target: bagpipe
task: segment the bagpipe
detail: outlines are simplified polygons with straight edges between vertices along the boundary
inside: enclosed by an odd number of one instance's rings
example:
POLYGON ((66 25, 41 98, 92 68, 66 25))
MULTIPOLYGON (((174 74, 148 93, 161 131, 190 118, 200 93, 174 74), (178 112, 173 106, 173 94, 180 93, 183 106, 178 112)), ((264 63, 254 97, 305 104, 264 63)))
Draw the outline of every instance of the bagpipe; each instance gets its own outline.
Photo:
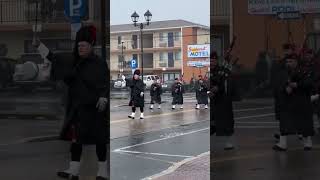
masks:
POLYGON ((307 47, 307 38, 305 38, 301 48, 299 49, 294 49, 294 51, 297 55, 298 66, 291 74, 290 79, 289 77, 288 83, 293 82, 300 82, 306 79, 311 77, 313 73, 313 68, 314 62, 313 51, 307 47), (308 55, 311 57, 306 57, 308 55))
POLYGON ((218 62, 216 66, 214 67, 213 68, 211 74, 210 86, 209 97, 211 98, 215 97, 217 92, 216 91, 213 87, 222 84, 231 76, 234 65, 236 65, 239 60, 239 58, 238 57, 234 58, 231 53, 235 44, 236 37, 234 35, 232 42, 230 46, 227 50, 221 62, 218 62))
POLYGON ((177 94, 182 92, 182 84, 181 83, 177 83, 174 87, 174 93, 176 93, 177 94))

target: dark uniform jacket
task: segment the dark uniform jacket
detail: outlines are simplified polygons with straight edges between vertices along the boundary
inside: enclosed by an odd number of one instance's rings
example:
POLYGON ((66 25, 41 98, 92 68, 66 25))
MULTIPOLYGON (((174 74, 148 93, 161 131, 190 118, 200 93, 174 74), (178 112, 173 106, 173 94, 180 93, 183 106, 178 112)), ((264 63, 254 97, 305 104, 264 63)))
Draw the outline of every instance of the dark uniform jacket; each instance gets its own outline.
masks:
POLYGON ((183 104, 183 94, 185 91, 182 83, 178 82, 176 84, 175 82, 172 86, 172 96, 173 98, 172 105, 179 104, 183 104))
MULTIPOLYGON (((108 106, 104 112, 99 112, 96 107, 99 97, 107 97, 109 93, 109 84, 107 78, 109 72, 107 63, 97 56, 93 54, 85 59, 77 59, 73 61, 73 65, 63 76, 64 81, 68 87, 66 99, 66 111, 64 124, 60 134, 61 139, 70 140, 71 136, 71 128, 73 128, 77 141, 82 144, 90 144, 107 143, 109 136, 109 121, 107 118, 107 114, 108 106)), ((58 57, 51 53, 47 57, 53 64, 52 69, 57 68, 54 65, 58 57)))
POLYGON ((129 104, 129 106, 140 107, 144 107, 144 94, 143 96, 139 95, 142 93, 140 92, 144 92, 144 84, 142 80, 140 79, 136 80, 132 79, 126 79, 127 85, 128 86, 129 86, 131 90, 130 95, 131 93, 131 98, 129 104))
POLYGON ((151 100, 151 104, 155 103, 155 102, 160 104, 161 103, 161 99, 162 89, 161 84, 157 83, 153 83, 151 86, 150 91, 151 100))
POLYGON ((277 93, 278 93, 280 110, 280 130, 281 134, 286 135, 293 134, 297 133, 302 134, 305 136, 312 136, 314 133, 313 127, 312 106, 310 97, 311 95, 313 80, 311 75, 302 75, 304 74, 297 71, 287 71, 287 74, 284 74, 283 77, 279 77, 281 80, 281 85, 277 93), (288 85, 288 79, 292 82, 297 82, 297 88, 294 88, 292 93, 290 94, 287 93, 286 88, 288 85))
POLYGON ((196 84, 196 97, 198 104, 208 104, 208 93, 206 93, 210 90, 209 89, 208 85, 204 80, 203 83, 200 83, 199 80, 196 84))

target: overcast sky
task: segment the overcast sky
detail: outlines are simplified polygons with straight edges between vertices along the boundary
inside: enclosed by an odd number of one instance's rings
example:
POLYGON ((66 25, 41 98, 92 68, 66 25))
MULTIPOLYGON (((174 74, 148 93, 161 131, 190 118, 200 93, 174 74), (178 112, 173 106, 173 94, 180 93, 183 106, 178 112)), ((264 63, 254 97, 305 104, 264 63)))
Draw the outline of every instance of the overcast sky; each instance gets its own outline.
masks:
POLYGON ((134 11, 135 11, 140 15, 139 22, 142 20, 145 21, 143 15, 148 9, 152 14, 152 21, 157 21, 170 20, 181 19, 208 26, 210 25, 210 0, 110 0, 111 5, 110 20, 111 25, 122 24, 127 24, 132 23, 131 16, 134 11))

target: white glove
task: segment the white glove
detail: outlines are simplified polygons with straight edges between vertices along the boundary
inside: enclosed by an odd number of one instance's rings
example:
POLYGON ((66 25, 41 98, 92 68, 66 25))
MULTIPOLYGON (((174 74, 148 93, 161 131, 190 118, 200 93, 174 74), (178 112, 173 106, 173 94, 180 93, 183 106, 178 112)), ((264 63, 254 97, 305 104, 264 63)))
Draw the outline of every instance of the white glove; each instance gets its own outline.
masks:
POLYGON ((207 94, 210 94, 210 91, 207 91, 207 94))
POLYGON ((47 57, 49 53, 49 49, 42 43, 41 42, 38 48, 38 50, 42 58, 46 58, 47 57))
POLYGON ((122 75, 122 78, 125 82, 125 77, 126 76, 122 75))
POLYGON ((142 98, 144 94, 144 92, 141 92, 140 95, 142 98))
POLYGON ((311 98, 311 102, 317 101, 319 98, 319 94, 315 94, 317 95, 312 95, 311 98))
POLYGON ((106 108, 107 102, 108 104, 108 99, 104 97, 100 97, 96 105, 96 109, 97 107, 100 113, 101 112, 105 110, 106 108))

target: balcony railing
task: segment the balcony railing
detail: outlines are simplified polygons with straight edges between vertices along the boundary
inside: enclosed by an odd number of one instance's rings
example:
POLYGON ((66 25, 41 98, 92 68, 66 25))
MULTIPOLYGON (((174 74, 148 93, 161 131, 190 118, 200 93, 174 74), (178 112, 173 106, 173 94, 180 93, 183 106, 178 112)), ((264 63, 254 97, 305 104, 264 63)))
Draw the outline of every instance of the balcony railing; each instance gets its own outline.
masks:
MULTIPOLYGON (((181 47, 181 43, 175 43, 173 47, 168 47, 168 43, 164 41, 160 42, 161 41, 155 41, 154 40, 153 45, 151 48, 150 46, 148 47, 145 46, 144 49, 153 48, 179 48, 181 47)), ((135 43, 132 41, 127 41, 123 43, 123 49, 124 51, 129 50, 140 50, 140 45, 139 43, 135 43)), ((115 44, 118 42, 116 41, 112 42, 111 43, 111 51, 122 51, 122 44, 115 44)))
MULTIPOLYGON (((37 17, 39 22, 46 23, 61 23, 69 21, 65 16, 64 11, 64 0, 56 0, 55 2, 51 0, 0 0, 0 24, 27 24, 34 23, 37 17)), ((92 11, 97 8, 95 2, 97 1, 88 1, 88 15, 83 19, 86 20, 91 17, 95 17, 95 15, 92 11)))

